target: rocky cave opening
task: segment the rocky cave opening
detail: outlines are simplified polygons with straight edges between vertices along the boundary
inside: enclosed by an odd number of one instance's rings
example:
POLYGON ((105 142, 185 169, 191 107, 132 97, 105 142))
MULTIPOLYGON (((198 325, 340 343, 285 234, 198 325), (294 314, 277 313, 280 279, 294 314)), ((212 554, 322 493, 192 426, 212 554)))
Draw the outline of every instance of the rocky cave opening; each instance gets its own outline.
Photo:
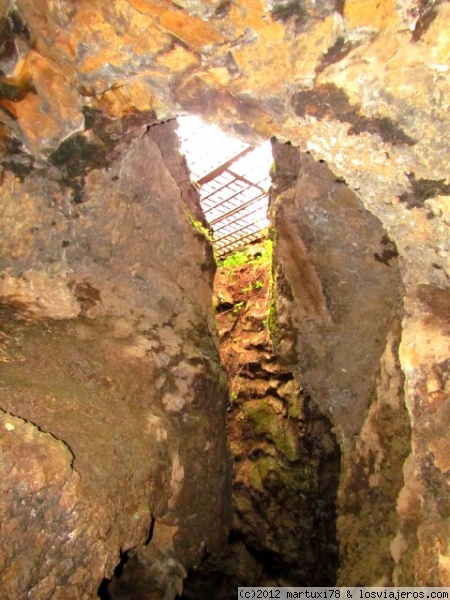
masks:
POLYGON ((410 451, 409 418, 402 401, 402 375, 392 363, 383 374, 383 356, 390 362, 398 349, 398 331, 402 313, 402 290, 397 250, 379 221, 364 209, 355 193, 320 160, 316 161, 293 146, 274 140, 269 207, 270 225, 268 240, 246 246, 220 262, 215 282, 215 303, 222 361, 230 387, 227 434, 233 461, 233 521, 228 545, 222 555, 210 557, 187 578, 183 598, 232 598, 238 585, 335 585, 344 574, 340 567, 336 525, 339 511, 341 549, 346 542, 358 558, 345 578, 358 586, 368 565, 367 554, 374 543, 380 544, 379 555, 369 569, 382 576, 391 552, 387 541, 395 532, 392 505, 403 484, 402 466, 410 451), (398 371, 388 398, 382 396, 377 388, 393 375, 392 367, 398 371), (343 467, 349 474, 337 505, 343 467), (361 470, 372 479, 365 487, 358 478, 361 470), (365 510, 364 532, 357 526, 358 516, 365 510), (341 449, 353 466, 341 465, 341 449), (343 406, 352 406, 351 415, 343 406))
MULTIPOLYGON (((338 552, 336 533, 336 502, 341 466, 339 445, 331 422, 299 382, 298 374, 277 357, 273 340, 277 327, 272 240, 277 238, 276 226, 264 230, 265 220, 259 219, 259 228, 253 233, 252 228, 256 222, 253 196, 231 188, 231 199, 244 205, 241 215, 237 204, 231 204, 232 221, 241 238, 232 232, 221 258, 216 257, 213 304, 218 332, 221 364, 226 376, 229 390, 227 409, 227 437, 232 463, 233 516, 227 542, 220 552, 203 556, 202 561, 187 574, 180 599, 233 598, 238 585, 335 585, 337 576, 338 552)), ((112 577, 104 580, 97 591, 101 600, 149 598, 152 592, 152 582, 148 583, 148 571, 141 568, 139 556, 133 550, 123 553, 112 577)), ((196 165, 197 173, 203 168, 191 145, 188 149, 188 162, 196 165)), ((210 219, 199 226, 213 242, 210 219)), ((254 168, 264 169, 259 152, 252 160, 254 168)), ((276 171, 284 168, 281 162, 272 164, 272 180, 276 180, 276 171)), ((224 163, 223 154, 209 161, 211 165, 224 163)), ((227 140, 227 135, 218 142, 208 139, 213 148, 227 140)), ((214 176, 223 178, 223 169, 213 168, 214 176)), ((145 546, 153 540, 153 522, 145 546)), ((224 228, 217 216, 214 222, 219 231, 224 228)), ((274 187, 271 191, 273 201, 279 191, 274 187)), ((269 217, 267 201, 264 205, 264 216, 269 217)), ((201 184, 193 182, 201 194, 201 184)), ((198 154, 210 153, 203 147, 198 154)), ((231 218, 224 212, 225 223, 231 218)), ((221 196, 222 211, 226 204, 221 196)), ((232 160, 224 162, 233 168, 232 160)), ((209 139, 215 131, 208 130, 209 139)))
MULTIPOLYGON (((236 180, 230 183, 223 175, 224 167, 213 168, 216 185, 211 185, 211 177, 205 176, 199 181, 210 183, 205 190, 199 185, 200 199, 213 233, 213 244, 221 253, 214 283, 214 305, 218 330, 221 361, 226 374, 229 388, 227 435, 233 467, 233 517, 228 543, 219 555, 207 556, 186 578, 182 598, 233 598, 238 585, 335 585, 338 561, 336 534, 336 499, 340 469, 340 451, 330 422, 300 385, 292 371, 278 360, 272 339, 277 327, 275 289, 272 279, 272 239, 277 237, 275 227, 267 230, 269 215, 267 177, 275 178, 277 166, 263 154, 247 157, 246 168, 240 170, 233 159, 213 158, 207 147, 198 154, 208 153, 210 163, 226 164, 228 173, 244 183, 255 182, 257 190, 252 196, 243 185, 236 189, 236 180), (218 217, 210 203, 217 195, 219 189, 218 203, 223 213, 218 217), (232 189, 228 195, 223 191, 227 185, 232 189), (262 195, 263 215, 258 207, 262 195), (223 243, 216 246, 216 238, 223 243)), ((187 159, 198 169, 201 158, 195 158, 191 143, 185 141, 181 148, 187 150, 187 159)), ((213 131, 209 131, 210 145, 217 148, 213 131)), ((227 145, 228 136, 219 140, 222 147, 227 145)), ((238 144, 234 152, 242 150, 238 144)))
MULTIPOLYGON (((395 532, 394 502, 403 484, 402 466, 410 451, 409 417, 402 401, 402 377, 396 357, 402 308, 402 289, 397 249, 379 221, 367 211, 343 179, 334 174, 323 159, 316 160, 289 143, 280 143, 273 137, 268 210, 269 230, 259 229, 250 243, 234 242, 233 249, 217 259, 213 298, 221 364, 228 383, 226 436, 232 464, 232 518, 226 544, 217 552, 208 552, 187 574, 176 598, 189 600, 215 597, 221 600, 233 598, 239 585, 333 586, 342 578, 358 586, 368 563, 367 554, 376 542, 380 547, 370 571, 382 577, 390 557, 389 541, 395 532), (345 543, 354 555, 350 572, 345 574, 339 559, 345 543), (363 523, 359 523, 361 512, 368 512, 363 523), (361 471, 370 482, 362 483, 361 471), (339 542, 336 534, 340 519, 339 542)), ((125 553, 113 576, 99 587, 100 599, 147 598, 155 584, 138 553, 125 553)), ((209 221, 201 220, 200 235, 213 239, 209 221)), ((234 214, 239 210, 232 206, 238 232, 244 229, 234 214)))
POLYGON ((166 600, 234 597, 238 583, 441 586, 450 584, 450 374, 450 324, 449 41, 450 3, 444 0, 308 0, 284 1, 99 0, 0 0, 0 595, 7 600, 126 600, 166 600), (180 151, 174 118, 182 114, 198 114, 252 145, 271 138, 268 243, 249 236, 251 244, 217 266, 204 209, 180 151))

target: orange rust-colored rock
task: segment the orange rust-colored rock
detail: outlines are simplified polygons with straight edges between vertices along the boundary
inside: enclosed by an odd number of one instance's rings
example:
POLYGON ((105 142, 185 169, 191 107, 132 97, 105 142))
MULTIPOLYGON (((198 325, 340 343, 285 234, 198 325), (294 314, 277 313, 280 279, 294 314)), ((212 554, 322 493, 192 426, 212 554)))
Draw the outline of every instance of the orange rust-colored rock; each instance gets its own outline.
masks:
MULTIPOLYGON (((25 316, 34 311, 39 318, 91 318, 105 310, 122 311, 145 305, 162 323, 167 323, 167 304, 156 294, 144 294, 141 281, 151 281, 152 266, 127 247, 141 239, 139 201, 124 207, 120 196, 129 192, 118 184, 126 148, 147 136, 147 127, 186 112, 196 113, 253 142, 272 135, 327 163, 336 178, 356 193, 363 209, 378 219, 399 255, 404 310, 398 355, 404 378, 404 398, 411 424, 411 450, 399 498, 415 498, 411 504, 399 502, 398 522, 392 528, 393 583, 439 585, 448 580, 449 540, 446 472, 446 435, 439 426, 447 420, 450 250, 448 149, 450 145, 450 3, 441 1, 341 0, 262 2, 130 0, 93 1, 0 0, 0 177, 2 205, 1 285, 8 305, 25 316), (121 252, 130 251, 128 268, 134 285, 117 288, 121 252), (118 225, 109 224, 107 244, 95 236, 108 210, 117 210, 118 225), (100 301, 91 277, 114 261, 100 301), (81 247, 85 261, 72 274, 74 256, 81 247), (136 223, 135 235, 124 237, 124 229, 136 223)), ((172 256, 165 234, 175 230, 190 240, 188 216, 181 226, 158 228, 149 255, 158 255, 165 269, 175 266, 175 279, 187 297, 201 297, 200 306, 207 306, 208 284, 202 278, 200 264, 212 259, 203 245, 193 244, 195 259, 172 256)), ((143 357, 153 351, 139 333, 126 356, 143 357)), ((130 191, 150 183, 142 173, 130 178, 130 191)), ((168 395, 164 407, 185 406, 183 396, 168 395)), ((173 187, 160 185, 153 198, 172 197, 173 187)), ((369 300, 362 309, 369 324, 376 318, 369 300)), ((385 268, 389 247, 374 250, 385 268)), ((342 216, 350 247, 354 229, 342 216)), ((350 425, 366 422, 363 408, 357 419, 349 418, 350 425)), ((329 281, 318 276, 325 300, 329 281)), ((191 195, 188 209, 202 218, 191 195)), ((337 412, 344 423, 346 408, 341 403, 337 412)), ((371 472, 372 485, 379 475, 371 472)))
POLYGON ((345 25, 350 28, 363 27, 385 29, 389 27, 394 27, 399 25, 399 19, 396 10, 396 5, 394 0, 346 0, 344 7, 344 13, 345 25))
POLYGON ((31 49, 26 60, 19 73, 19 79, 27 80, 28 91, 23 97, 13 101, 3 100, 2 105, 10 117, 12 124, 17 126, 24 137, 27 145, 32 153, 48 152, 58 147, 61 140, 84 128, 84 118, 81 112, 81 101, 80 97, 70 84, 49 61, 31 49))

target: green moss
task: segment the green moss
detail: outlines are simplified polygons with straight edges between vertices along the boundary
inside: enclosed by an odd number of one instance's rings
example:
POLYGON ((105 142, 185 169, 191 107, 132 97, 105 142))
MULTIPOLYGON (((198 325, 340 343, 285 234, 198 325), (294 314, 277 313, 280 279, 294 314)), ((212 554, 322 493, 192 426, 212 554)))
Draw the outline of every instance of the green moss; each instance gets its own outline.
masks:
POLYGON ((261 253, 259 253, 255 256, 251 254, 250 246, 245 247, 238 250, 219 261, 219 266, 232 269, 249 264, 259 264, 272 261, 272 242, 270 239, 266 239, 262 247, 261 253))
POLYGON ((262 481, 266 477, 268 473, 272 471, 277 473, 279 470, 279 466, 275 458, 267 456, 267 457, 260 458, 257 462, 258 467, 262 481))
POLYGON ((245 496, 241 495, 235 495, 234 500, 235 507, 238 512, 242 514, 249 513, 251 512, 253 508, 252 505, 251 500, 245 496))
POLYGON ((257 463, 253 463, 248 475, 249 484, 251 488, 261 491, 263 490, 263 486, 261 474, 257 463))
POLYGON ((248 259, 244 252, 240 251, 236 251, 236 252, 228 256, 220 262, 220 266, 234 268, 248 263, 248 259))
POLYGON ((255 432, 266 437, 268 441, 272 442, 279 452, 285 456, 288 460, 296 460, 298 456, 297 438, 294 430, 291 430, 289 422, 282 418, 273 408, 267 400, 259 400, 255 402, 248 402, 243 406, 244 414, 253 421, 255 428, 255 432))
POLYGON ((207 239, 211 244, 213 240, 212 231, 206 227, 203 223, 195 218, 189 210, 186 210, 186 213, 191 224, 196 233, 202 237, 207 239))
POLYGON ((243 288, 242 291, 244 293, 249 293, 260 290, 264 287, 264 283, 262 281, 258 280, 253 282, 243 288))
POLYGON ((247 303, 243 304, 245 303, 242 301, 235 303, 234 308, 233 306, 232 314, 235 315, 239 314, 247 303))
POLYGON ((270 167, 269 171, 269 175, 272 179, 275 177, 276 177, 277 170, 275 161, 273 161, 270 167))
POLYGON ((268 312, 267 323, 267 327, 269 331, 269 334, 272 336, 273 333, 276 333, 277 327, 277 315, 276 302, 275 298, 272 298, 271 301, 268 312))
POLYGON ((280 468, 275 458, 267 456, 261 458, 257 461, 253 463, 249 472, 249 481, 250 487, 257 490, 262 491, 264 486, 263 484, 265 479, 269 472, 278 472, 280 468))

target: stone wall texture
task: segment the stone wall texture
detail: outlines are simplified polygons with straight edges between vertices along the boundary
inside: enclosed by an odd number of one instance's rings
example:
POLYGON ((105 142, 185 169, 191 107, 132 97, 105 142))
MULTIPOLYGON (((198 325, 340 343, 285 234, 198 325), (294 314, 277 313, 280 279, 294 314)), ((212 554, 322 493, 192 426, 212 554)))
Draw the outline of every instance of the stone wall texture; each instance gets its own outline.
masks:
MULTIPOLYGON (((380 548, 392 564, 376 571, 378 580, 412 584, 450 585, 449 521, 450 191, 448 152, 450 137, 450 3, 442 0, 241 0, 109 0, 0 0, 0 239, 2 479, 2 519, 1 592, 6 599, 24 598, 30 589, 36 598, 93 598, 103 577, 110 577, 121 553, 135 548, 134 562, 142 566, 144 585, 152 586, 172 570, 175 582, 202 553, 222 540, 226 530, 228 481, 224 418, 226 391, 221 382, 211 305, 212 250, 195 223, 202 220, 187 176, 167 145, 173 134, 171 122, 163 131, 156 124, 185 113, 196 113, 253 142, 275 135, 281 145, 290 140, 295 152, 279 161, 278 192, 290 200, 275 202, 280 235, 275 256, 281 304, 293 307, 289 336, 280 351, 310 385, 322 410, 333 419, 349 469, 342 490, 358 479, 366 493, 381 485, 385 514, 391 514, 380 548), (336 180, 334 189, 323 188, 306 173, 313 161, 316 180, 324 175, 326 162, 336 180), (389 493, 382 457, 396 455, 395 483, 389 493), (390 435, 376 437, 388 411, 395 415, 390 435), (322 254, 329 244, 340 243, 340 252, 331 253, 328 271, 322 254), (320 360, 327 361, 328 372, 317 370, 320 360), (146 546, 152 526, 154 543, 146 546), (401 430, 403 444, 393 443, 401 430)), ((356 573, 357 551, 348 538, 342 523, 342 582, 373 583, 371 573, 356 573)), ((354 498, 353 513, 362 515, 365 498, 354 498)), ((343 518, 352 511, 343 499, 343 518)))
POLYGON ((232 527, 232 538, 236 539, 236 548, 244 542, 254 559, 259 557, 259 569, 249 564, 242 575, 235 566, 244 560, 234 555, 234 571, 227 565, 234 577, 229 577, 233 586, 223 598, 231 598, 238 585, 334 585, 338 560, 335 530, 336 522, 336 501, 341 465, 339 448, 329 420, 300 385, 303 376, 296 378, 287 366, 280 364, 270 335, 273 325, 268 318, 271 295, 271 244, 269 240, 263 245, 254 244, 247 249, 247 261, 242 266, 219 267, 216 277, 216 291, 218 306, 217 322, 220 336, 220 354, 229 379, 230 401, 228 412, 228 439, 234 463, 233 492, 234 517, 232 527))
POLYGON ((404 401, 403 380, 398 358, 399 326, 403 312, 402 301, 403 292, 397 250, 378 220, 365 209, 354 192, 323 163, 317 162, 291 145, 274 143, 273 186, 271 192, 271 214, 274 240, 272 320, 271 334, 279 359, 296 374, 297 381, 334 425, 333 432, 338 436, 342 450, 341 477, 337 501, 337 528, 340 556, 338 583, 345 585, 393 585, 395 564, 389 547, 397 532, 398 520, 396 501, 403 484, 403 465, 411 450, 410 421, 404 401))
MULTIPOLYGON (((210 243, 199 230, 183 198, 177 175, 188 176, 171 122, 137 133, 132 129, 101 152, 102 167, 89 171, 94 150, 85 139, 96 136, 92 130, 66 142, 50 159, 43 172, 33 170, 22 179, 7 171, 5 175, 2 200, 2 274, 0 283, 2 448, 1 509, 2 599, 30 598, 95 598, 104 578, 110 578, 122 555, 129 552, 129 564, 139 563, 143 589, 165 590, 171 580, 175 596, 188 569, 199 561, 206 550, 218 549, 226 538, 229 524, 230 481, 224 417, 228 394, 217 351, 211 304, 211 286, 214 267, 210 243)), ((103 122, 102 135, 111 133, 103 122)))

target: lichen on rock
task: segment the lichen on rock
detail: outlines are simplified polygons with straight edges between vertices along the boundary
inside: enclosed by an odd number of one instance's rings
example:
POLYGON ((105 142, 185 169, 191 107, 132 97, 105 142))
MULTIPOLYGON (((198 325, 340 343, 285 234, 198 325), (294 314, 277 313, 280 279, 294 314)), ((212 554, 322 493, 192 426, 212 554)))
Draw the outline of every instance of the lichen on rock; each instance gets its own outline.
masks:
MULTIPOLYGON (((391 556, 385 564, 394 583, 445 585, 450 581, 447 488, 448 436, 441 424, 448 421, 448 301, 450 274, 448 162, 450 103, 448 80, 450 3, 443 1, 346 0, 313 2, 226 2, 116 0, 106 3, 33 0, 0 0, 0 164, 1 208, 0 264, 2 385, 15 385, 16 395, 2 394, 2 407, 25 422, 40 443, 55 444, 46 432, 67 443, 48 423, 58 413, 69 434, 86 447, 86 454, 74 451, 74 470, 82 459, 88 466, 88 432, 98 444, 108 422, 108 455, 127 456, 131 466, 142 451, 134 444, 127 454, 121 433, 123 405, 153 408, 128 420, 126 430, 153 428, 157 452, 151 467, 159 465, 162 513, 173 459, 194 470, 179 498, 180 517, 171 516, 165 527, 176 527, 197 512, 197 499, 208 497, 206 513, 220 525, 210 544, 224 538, 227 519, 211 499, 228 496, 224 415, 227 396, 215 345, 215 326, 210 304, 214 262, 210 242, 193 229, 187 213, 204 225, 196 194, 180 155, 172 153, 175 116, 188 112, 199 114, 253 143, 272 136, 291 143, 291 162, 275 170, 274 223, 274 298, 269 318, 279 361, 335 425, 344 448, 351 447, 342 480, 353 481, 351 465, 363 467, 361 503, 380 473, 365 470, 367 445, 347 441, 375 428, 374 406, 384 406, 376 392, 384 376, 382 364, 395 323, 401 320, 398 355, 411 434, 400 449, 382 441, 383 452, 397 454, 395 494, 406 446, 411 442, 397 503, 398 523, 392 516, 393 497, 382 496, 389 522, 380 549, 384 558, 390 540, 391 556), (181 363, 194 367, 186 376, 173 371, 181 363), (103 413, 110 399, 118 414, 103 413), (170 397, 171 412, 161 403, 170 397), (188 435, 186 446, 175 440, 188 435)), ((122 537, 123 489, 130 489, 130 505, 143 499, 142 488, 125 477, 121 493, 113 495, 115 509, 99 516, 103 528, 95 551, 101 556, 89 576, 81 561, 67 569, 81 569, 74 589, 56 583, 39 572, 28 586, 44 585, 35 598, 80 597, 79 588, 94 589, 102 570, 109 578, 120 552, 148 537, 150 501, 130 534, 122 537)), ((175 552, 183 565, 198 562, 203 546, 189 529, 173 534, 175 552)), ((229 559, 256 564, 239 542, 230 549, 229 559)), ((16 574, 2 587, 16 600, 24 577, 16 574)), ((99 470, 120 468, 118 457, 105 464, 100 450, 94 453, 99 470)), ((356 555, 340 572, 353 580, 356 555)), ((301 408, 294 401, 288 410, 300 421, 301 408)), ((97 498, 85 491, 93 503, 85 515, 96 514, 97 498)), ((271 471, 267 461, 255 473, 271 471)), ((381 578, 382 560, 374 560, 381 578)))

